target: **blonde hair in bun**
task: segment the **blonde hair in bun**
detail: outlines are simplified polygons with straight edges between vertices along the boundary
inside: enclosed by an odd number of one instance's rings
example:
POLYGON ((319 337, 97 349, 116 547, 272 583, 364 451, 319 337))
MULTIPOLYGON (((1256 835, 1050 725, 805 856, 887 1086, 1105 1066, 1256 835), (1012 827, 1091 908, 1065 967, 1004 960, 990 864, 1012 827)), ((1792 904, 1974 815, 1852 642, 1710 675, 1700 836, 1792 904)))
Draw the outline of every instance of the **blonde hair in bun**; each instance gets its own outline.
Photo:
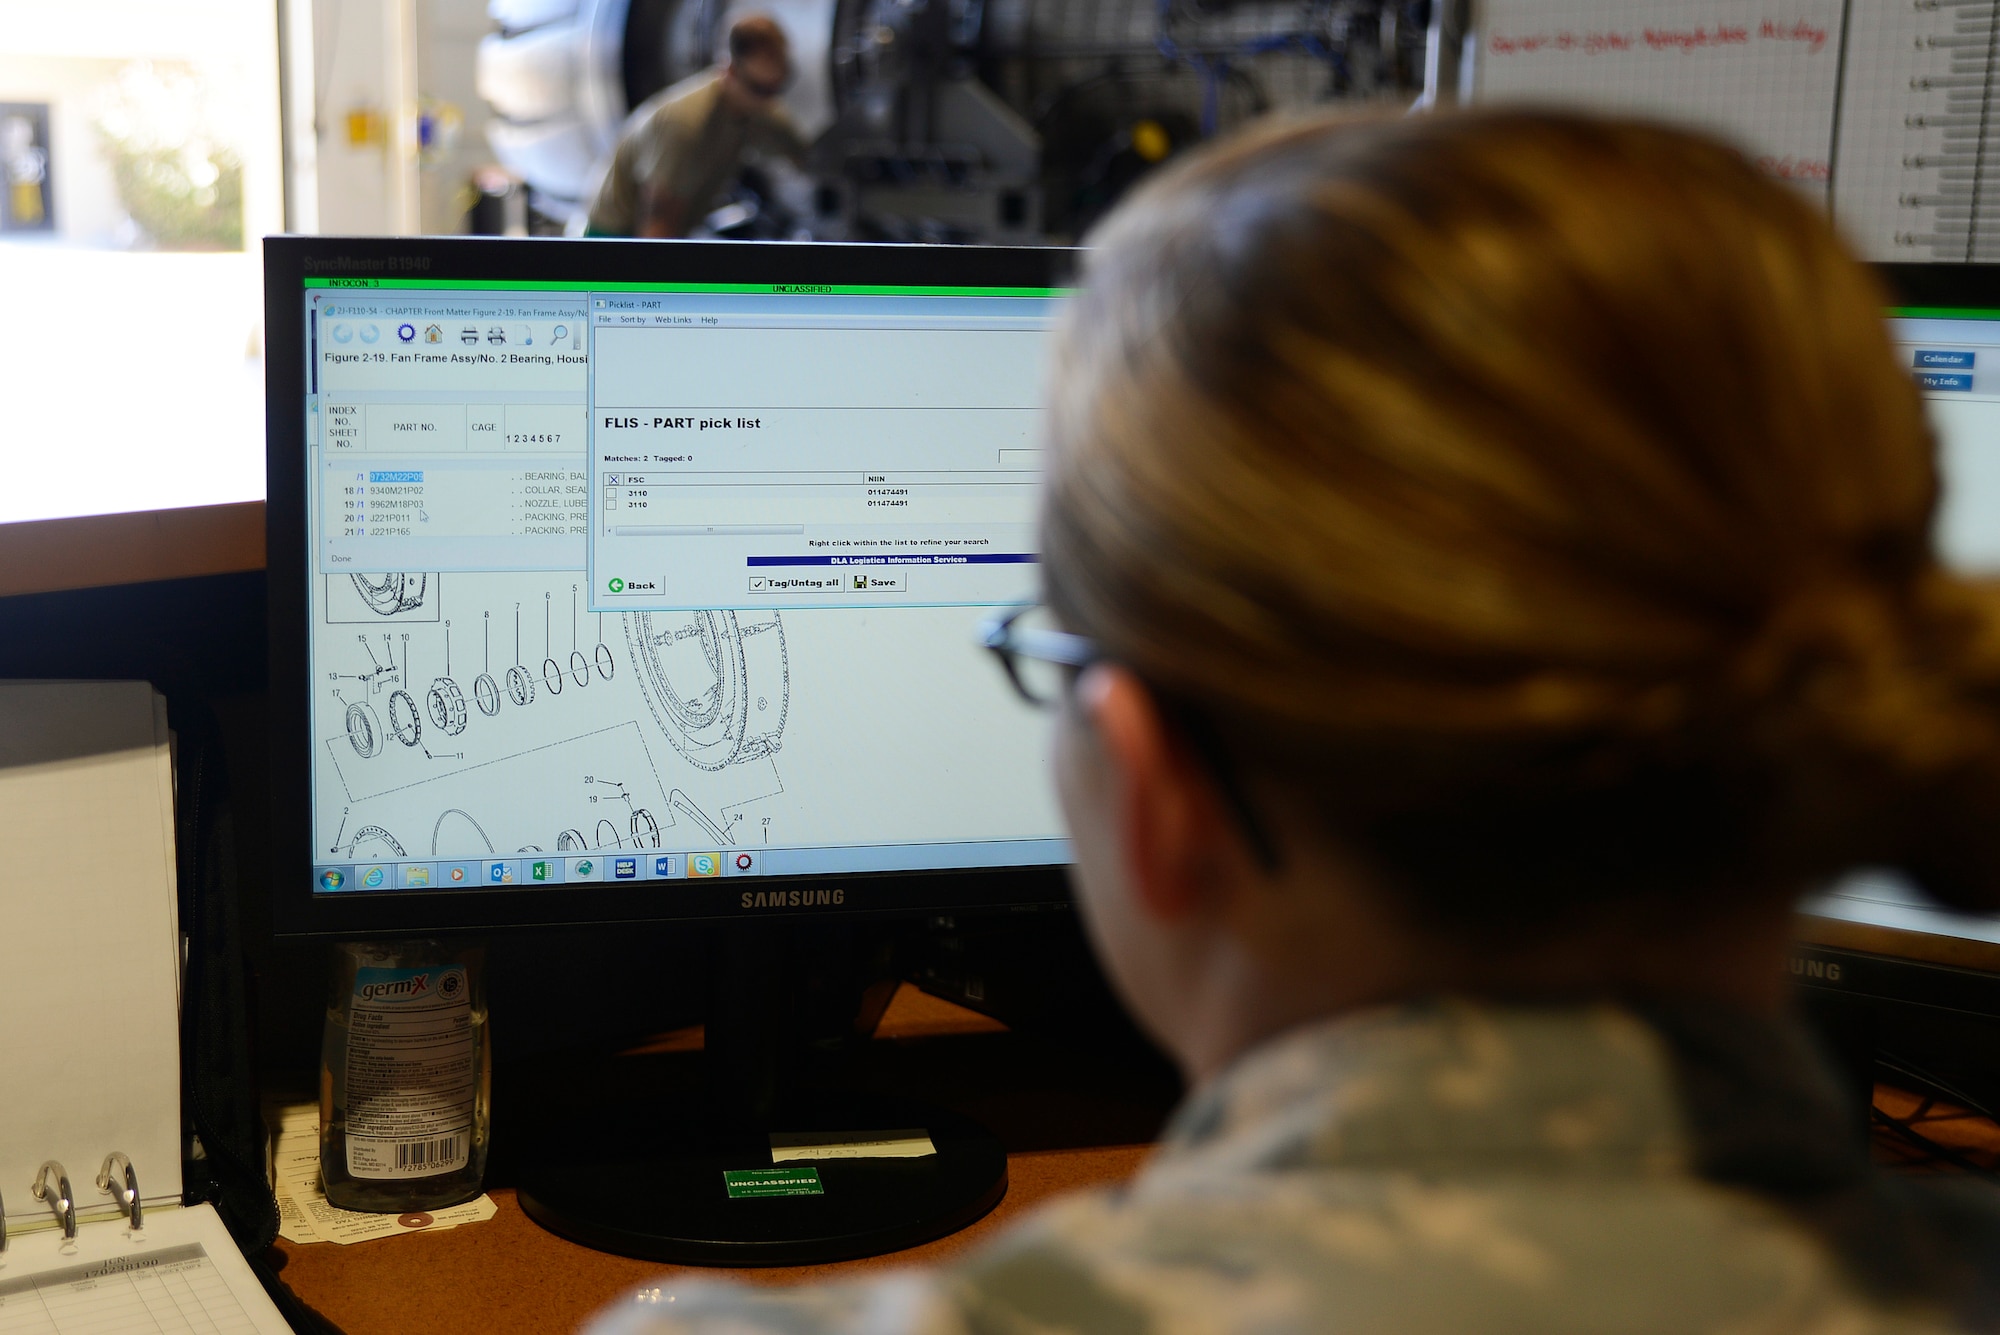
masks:
POLYGON ((1993 591, 1940 569, 1931 545, 1936 453, 1915 387, 1892 354, 1875 279, 1846 253, 1817 207, 1713 141, 1665 127, 1553 113, 1483 112, 1367 123, 1320 119, 1269 126, 1157 176, 1103 227, 1057 345, 1042 540, 1050 604, 1179 708, 1198 713, 1264 798, 1291 805, 1377 865, 1413 911, 1450 930, 1532 929, 1557 915, 1646 896, 1688 901, 1786 892, 1860 862, 1898 862, 1956 904, 2000 906, 2000 624, 1993 591))

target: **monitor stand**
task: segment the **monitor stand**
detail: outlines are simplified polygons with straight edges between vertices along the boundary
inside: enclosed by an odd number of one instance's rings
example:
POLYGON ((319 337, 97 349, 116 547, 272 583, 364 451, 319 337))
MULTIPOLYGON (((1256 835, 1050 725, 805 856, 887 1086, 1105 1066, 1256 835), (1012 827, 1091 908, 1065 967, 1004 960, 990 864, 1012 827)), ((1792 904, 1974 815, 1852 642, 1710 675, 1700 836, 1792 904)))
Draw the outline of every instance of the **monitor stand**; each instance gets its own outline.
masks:
POLYGON ((547 1230, 594 1249, 670 1264, 747 1267, 812 1265, 895 1252, 955 1232, 991 1211, 1007 1191, 1006 1151, 994 1135, 968 1119, 931 1106, 811 1089, 795 1079, 804 1058, 797 980, 805 963, 791 932, 776 924, 729 924, 722 930, 712 974, 705 1043, 704 1088, 688 1097, 663 1096, 640 1080, 608 1078, 602 1091, 578 1091, 578 1101, 589 1104, 519 1165, 517 1196, 524 1213, 547 1230), (773 1136, 848 1148, 911 1136, 927 1136, 936 1152, 915 1157, 824 1157, 773 1162, 773 1136))

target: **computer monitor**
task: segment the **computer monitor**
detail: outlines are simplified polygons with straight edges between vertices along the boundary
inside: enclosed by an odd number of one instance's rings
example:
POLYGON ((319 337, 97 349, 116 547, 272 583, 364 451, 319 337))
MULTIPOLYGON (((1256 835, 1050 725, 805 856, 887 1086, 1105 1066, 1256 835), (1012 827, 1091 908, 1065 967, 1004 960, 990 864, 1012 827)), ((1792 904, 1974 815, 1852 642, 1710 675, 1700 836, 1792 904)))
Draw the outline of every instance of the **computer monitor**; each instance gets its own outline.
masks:
POLYGON ((1045 336, 1070 259, 1068 251, 799 245, 274 238, 266 243, 269 356, 269 560, 273 713, 271 880, 280 932, 345 935, 566 923, 925 911, 1063 901, 1066 849, 1045 767, 1045 720, 1017 701, 975 637, 992 610, 1036 596, 1034 523, 1045 336))
POLYGON ((688 243, 278 238, 267 241, 272 916, 280 933, 361 938, 577 924, 726 921, 712 957, 705 1111, 579 1099, 578 1124, 517 1152, 519 1198, 531 1216, 573 1240, 662 1261, 799 1264, 909 1247, 977 1218, 1005 1191, 1005 1152, 991 1135, 948 1112, 829 1096, 784 1097, 790 921, 1066 904, 1064 841, 1046 767, 1046 720, 1021 702, 977 641, 982 620, 1037 593, 1034 533, 1045 339, 1072 257, 1063 251, 688 243), (835 1147, 814 1192, 748 1209, 723 1190, 727 1173, 770 1169, 779 1132, 835 1147), (837 1148, 889 1135, 935 1152, 886 1160, 837 1148))
MULTIPOLYGON (((1834 1016, 1852 1042, 1888 1061, 1901 1078, 1930 1084, 1989 1107, 2000 1107, 2000 1075, 1984 1057, 2000 1032, 2000 917, 1946 911, 1892 869, 1858 872, 1805 902, 1792 972, 1816 1005, 1834 1016)), ((1966 574, 2000 578, 2000 266, 1911 264, 1879 266, 1897 304, 1888 313, 1897 356, 1920 386, 1935 430, 1943 491, 1934 535, 1943 561, 1966 574)))

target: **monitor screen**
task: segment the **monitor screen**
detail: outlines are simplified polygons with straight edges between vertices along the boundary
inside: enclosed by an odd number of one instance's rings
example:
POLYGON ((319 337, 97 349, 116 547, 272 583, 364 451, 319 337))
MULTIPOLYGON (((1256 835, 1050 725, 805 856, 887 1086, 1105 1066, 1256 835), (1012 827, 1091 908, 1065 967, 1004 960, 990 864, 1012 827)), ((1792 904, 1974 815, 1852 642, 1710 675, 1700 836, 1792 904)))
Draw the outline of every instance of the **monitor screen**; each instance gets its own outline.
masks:
MULTIPOLYGON (((1045 335, 1060 294, 1044 276, 1015 284, 955 280, 948 258, 903 282, 853 282, 839 249, 794 248, 787 282, 744 276, 739 247, 704 246, 698 277, 633 272, 660 247, 593 242, 594 272, 556 277, 528 262, 474 277, 297 275, 294 305, 303 381, 280 410, 297 414, 297 482, 271 498, 298 518, 285 540, 302 585, 303 772, 306 810, 291 864, 315 901, 531 895, 536 919, 602 916, 606 892, 625 889, 618 917, 844 904, 855 878, 1057 867, 1067 855, 1047 773, 1045 719, 1019 701, 976 637, 983 618, 1037 594, 1033 533, 1045 335)), ((475 268, 481 243, 455 243, 475 268)))
MULTIPOLYGON (((1891 310, 1890 328, 1898 358, 1919 384, 1935 431, 1943 490, 1934 533, 1941 557, 1951 567, 1977 576, 2000 576, 2000 289, 1989 306, 1911 306, 1891 310)), ((1992 947, 1991 967, 2000 967, 2000 918, 1942 911, 1905 878, 1885 870, 1852 875, 1806 905, 1810 913, 1842 924, 1944 938, 1956 943, 1949 953, 1954 963, 1968 960, 1967 947, 1992 947)), ((1839 935, 1832 944, 1853 944, 1853 938, 1839 935)), ((1989 279, 1983 270, 1975 281, 1975 286, 1989 279)))

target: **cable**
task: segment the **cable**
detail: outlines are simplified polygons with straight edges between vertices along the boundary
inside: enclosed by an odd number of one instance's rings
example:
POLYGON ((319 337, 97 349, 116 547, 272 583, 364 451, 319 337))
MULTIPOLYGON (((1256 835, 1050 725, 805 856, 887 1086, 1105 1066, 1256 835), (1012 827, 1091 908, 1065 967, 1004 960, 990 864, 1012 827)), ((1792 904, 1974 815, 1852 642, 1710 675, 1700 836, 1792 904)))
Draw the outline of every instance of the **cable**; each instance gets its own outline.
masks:
POLYGON ((1983 1164, 1917 1130, 1915 1124, 1922 1122, 1941 1101, 1992 1124, 1998 1121, 1982 1102, 1944 1079, 1904 1059, 1882 1056, 1875 1061, 1878 1072, 1890 1076, 1895 1085, 1919 1096, 1921 1101, 1914 1111, 1900 1118, 1871 1105, 1871 1123, 1897 1137, 1930 1161, 1946 1163, 1969 1174, 2000 1181, 2000 1168, 1983 1164))
MULTIPOLYGON (((1199 128, 1203 137, 1213 137, 1219 130, 1222 80, 1233 76, 1231 56, 1250 57, 1295 50, 1332 66, 1337 81, 1352 81, 1345 54, 1310 28, 1316 4, 1303 5, 1299 27, 1288 32, 1266 34, 1232 46, 1211 50, 1195 50, 1185 47, 1173 33, 1178 0, 1156 0, 1156 43, 1161 56, 1171 64, 1183 64, 1193 69, 1202 82, 1202 109, 1199 128)), ((1253 101, 1262 100, 1253 88, 1253 101)))
MULTIPOLYGON (((2000 1171, 1977 1162, 1950 1148, 1918 1132, 1904 1121, 1871 1107, 1871 1121, 1907 1142, 1931 1159, 1947 1163, 1969 1174, 1993 1180, 2000 1180, 2000 1171)), ((1928 1100, 1923 1108, 1930 1107, 1928 1100)))

